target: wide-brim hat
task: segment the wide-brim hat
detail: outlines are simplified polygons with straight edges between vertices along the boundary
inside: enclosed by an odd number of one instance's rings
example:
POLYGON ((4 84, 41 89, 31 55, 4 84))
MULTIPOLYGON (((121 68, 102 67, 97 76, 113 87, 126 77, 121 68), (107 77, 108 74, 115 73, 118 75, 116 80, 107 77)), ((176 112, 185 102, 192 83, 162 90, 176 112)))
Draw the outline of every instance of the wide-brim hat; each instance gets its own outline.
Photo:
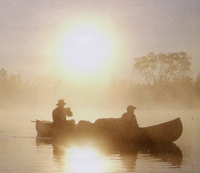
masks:
POLYGON ((66 105, 66 104, 63 99, 61 99, 57 101, 59 102, 55 105, 66 105))

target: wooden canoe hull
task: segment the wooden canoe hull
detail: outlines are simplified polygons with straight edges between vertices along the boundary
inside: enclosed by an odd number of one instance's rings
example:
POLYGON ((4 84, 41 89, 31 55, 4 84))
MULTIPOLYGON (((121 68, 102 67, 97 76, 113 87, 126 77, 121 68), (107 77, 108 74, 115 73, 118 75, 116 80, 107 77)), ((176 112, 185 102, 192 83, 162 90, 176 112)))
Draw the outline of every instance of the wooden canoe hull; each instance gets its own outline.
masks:
POLYGON ((157 143, 164 142, 170 143, 175 141, 180 138, 181 134, 182 136, 183 128, 182 123, 180 119, 181 118, 177 118, 177 119, 167 122, 153 126, 142 128, 141 129, 151 140, 157 143))
POLYGON ((53 137, 53 135, 52 122, 48 121, 44 121, 36 120, 36 126, 37 136, 40 137, 53 137))
POLYGON ((181 135, 183 130, 182 122, 181 122, 180 118, 179 118, 160 124, 147 127, 139 128, 136 130, 123 131, 118 128, 116 128, 117 130, 112 129, 106 130, 105 127, 99 128, 95 123, 91 123, 89 122, 85 123, 85 126, 76 125, 72 125, 73 131, 69 132, 69 128, 65 128, 65 126, 60 130, 53 127, 52 123, 53 122, 36 120, 36 124, 37 136, 40 137, 51 137, 51 138, 56 136, 62 132, 67 139, 67 135, 68 136, 73 133, 73 134, 80 143, 81 139, 84 143, 84 138, 85 140, 86 141, 96 139, 96 140, 101 139, 108 139, 110 140, 123 142, 123 141, 136 143, 140 144, 141 143, 150 143, 148 142, 157 143, 171 143, 175 141, 180 138, 181 135))

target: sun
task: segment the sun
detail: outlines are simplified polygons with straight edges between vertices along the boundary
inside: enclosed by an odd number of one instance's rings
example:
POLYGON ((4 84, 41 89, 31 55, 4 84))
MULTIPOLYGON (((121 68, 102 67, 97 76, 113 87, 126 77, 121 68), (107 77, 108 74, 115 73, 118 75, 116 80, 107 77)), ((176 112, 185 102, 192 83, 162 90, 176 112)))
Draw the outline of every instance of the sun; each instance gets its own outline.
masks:
POLYGON ((111 71, 116 67, 117 57, 119 57, 119 42, 118 35, 110 21, 106 20, 106 17, 92 16, 87 16, 81 15, 72 17, 65 25, 64 24, 58 32, 60 34, 55 35, 57 38, 55 42, 54 50, 50 50, 54 53, 53 63, 54 71, 60 76, 64 76, 71 80, 77 80, 84 79, 90 80, 91 78, 96 79, 103 78, 111 71))
POLYGON ((61 62, 65 68, 69 69, 73 74, 82 75, 84 75, 97 72, 99 70, 105 65, 109 55, 110 46, 108 38, 100 31, 96 28, 90 25, 82 26, 82 25, 72 30, 65 36, 63 41, 61 45, 60 53, 61 57, 61 62))

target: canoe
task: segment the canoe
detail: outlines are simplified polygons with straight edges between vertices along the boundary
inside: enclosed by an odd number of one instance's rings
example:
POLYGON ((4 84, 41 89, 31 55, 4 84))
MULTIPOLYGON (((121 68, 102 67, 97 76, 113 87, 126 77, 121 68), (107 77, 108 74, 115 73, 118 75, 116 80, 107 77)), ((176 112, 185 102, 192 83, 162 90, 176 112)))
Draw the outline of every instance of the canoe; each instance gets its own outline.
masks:
POLYGON ((181 122, 180 118, 178 118, 164 123, 148 127, 141 128, 141 131, 147 134, 149 138, 153 141, 158 143, 163 142, 171 143, 179 139, 182 134, 183 130, 182 122, 181 122))
POLYGON ((183 129, 182 123, 179 117, 178 118, 167 122, 152 126, 146 127, 140 127, 136 130, 124 128, 124 129, 120 126, 116 125, 121 119, 106 119, 102 120, 100 119, 94 123, 90 123, 89 121, 82 121, 81 123, 75 124, 75 122, 71 120, 66 122, 62 127, 58 129, 53 126, 52 122, 48 121, 44 121, 36 120, 37 137, 48 137, 52 138, 56 137, 61 134, 66 138, 71 135, 76 136, 77 142, 82 140, 88 141, 88 139, 106 139, 123 142, 124 141, 129 142, 133 142, 138 144, 143 143, 147 143, 151 142, 156 143, 172 143, 178 139, 179 139, 182 133, 183 129), (107 122, 109 122, 115 125, 111 125, 107 122))
POLYGON ((46 120, 40 121, 42 120, 36 120, 36 125, 37 137, 52 137, 53 135, 52 122, 50 121, 44 121, 46 120))
POLYGON ((62 133, 66 134, 67 132, 67 134, 71 132, 71 128, 72 129, 76 128, 75 121, 73 120, 68 120, 64 123, 63 124, 62 128, 58 128, 53 126, 53 122, 44 120, 43 121, 39 120, 36 120, 36 125, 37 137, 47 137, 51 138, 56 136, 57 135, 61 133, 64 134, 62 133))

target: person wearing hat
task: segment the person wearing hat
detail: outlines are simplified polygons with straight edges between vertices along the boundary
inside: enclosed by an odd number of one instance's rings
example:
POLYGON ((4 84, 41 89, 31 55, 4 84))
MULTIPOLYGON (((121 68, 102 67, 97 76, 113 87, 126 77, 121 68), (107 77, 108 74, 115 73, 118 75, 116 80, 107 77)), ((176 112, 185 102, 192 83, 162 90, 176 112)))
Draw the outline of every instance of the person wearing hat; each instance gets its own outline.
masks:
POLYGON ((138 128, 138 125, 135 114, 134 115, 134 110, 137 108, 131 105, 127 107, 127 112, 123 114, 121 118, 123 122, 126 126, 127 128, 131 128, 136 129, 138 128))
POLYGON ((63 124, 66 120, 66 116, 71 117, 73 116, 73 113, 72 113, 70 108, 68 107, 66 108, 64 107, 66 104, 63 99, 58 100, 58 103, 56 104, 57 106, 52 112, 52 116, 54 125, 59 125, 63 124))

